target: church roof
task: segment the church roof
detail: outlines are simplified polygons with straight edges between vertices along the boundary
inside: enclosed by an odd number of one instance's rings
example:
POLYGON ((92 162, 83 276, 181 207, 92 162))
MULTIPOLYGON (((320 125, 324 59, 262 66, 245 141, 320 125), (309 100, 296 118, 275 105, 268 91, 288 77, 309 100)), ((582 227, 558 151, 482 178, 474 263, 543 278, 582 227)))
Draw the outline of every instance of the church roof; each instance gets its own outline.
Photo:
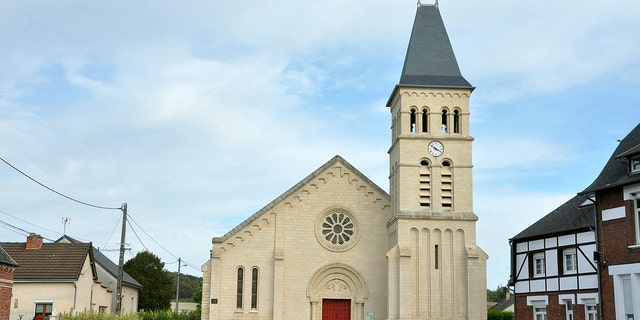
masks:
POLYGON ((626 158, 640 154, 640 123, 623 139, 622 139, 610 158, 599 175, 590 186, 589 186, 581 193, 587 194, 609 188, 627 185, 628 184, 640 182, 640 173, 629 173, 630 169, 630 164, 626 158))
POLYGON ((512 238, 511 240, 520 240, 545 237, 555 235, 564 234, 572 232, 579 232, 582 230, 587 230, 595 226, 595 213, 593 204, 583 196, 577 195, 560 206, 512 238))
POLYGON ((340 156, 336 155, 309 175, 258 211, 234 228, 221 237, 215 237, 211 240, 214 242, 223 242, 261 216, 261 215, 270 210, 283 200, 299 191, 302 187, 316 178, 325 171, 329 169, 337 163, 341 163, 346 168, 356 174, 358 178, 362 180, 366 184, 374 188, 380 193, 389 197, 388 193, 381 188, 369 179, 362 173, 340 156))
POLYGON ((419 5, 416 14, 399 84, 401 86, 453 87, 474 88, 461 74, 448 35, 437 5, 419 5))

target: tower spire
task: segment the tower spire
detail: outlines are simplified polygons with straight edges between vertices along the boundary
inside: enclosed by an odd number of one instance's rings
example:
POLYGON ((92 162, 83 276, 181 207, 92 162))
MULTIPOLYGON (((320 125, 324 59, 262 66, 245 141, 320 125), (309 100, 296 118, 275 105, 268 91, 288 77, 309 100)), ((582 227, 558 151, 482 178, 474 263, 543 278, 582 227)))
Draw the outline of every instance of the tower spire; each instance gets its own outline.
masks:
POLYGON ((461 75, 454 52, 438 8, 438 1, 433 5, 422 5, 419 0, 416 15, 399 85, 462 88, 473 88, 469 82, 461 75))

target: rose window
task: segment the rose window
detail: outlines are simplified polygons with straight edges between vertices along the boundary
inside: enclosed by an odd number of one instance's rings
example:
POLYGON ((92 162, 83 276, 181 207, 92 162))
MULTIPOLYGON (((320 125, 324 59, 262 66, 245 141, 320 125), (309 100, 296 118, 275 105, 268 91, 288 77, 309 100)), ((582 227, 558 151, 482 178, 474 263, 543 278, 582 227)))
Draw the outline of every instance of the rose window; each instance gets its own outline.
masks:
POLYGON ((354 223, 351 218, 343 213, 334 213, 327 215, 322 224, 322 233, 325 239, 334 245, 338 244, 341 245, 348 241, 353 237, 354 233, 354 223))

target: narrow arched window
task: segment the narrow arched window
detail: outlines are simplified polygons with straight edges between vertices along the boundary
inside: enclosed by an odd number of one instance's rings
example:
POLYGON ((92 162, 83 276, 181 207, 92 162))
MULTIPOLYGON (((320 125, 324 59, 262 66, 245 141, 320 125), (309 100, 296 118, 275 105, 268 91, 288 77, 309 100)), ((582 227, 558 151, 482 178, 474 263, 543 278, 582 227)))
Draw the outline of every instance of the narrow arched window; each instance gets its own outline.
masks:
POLYGON ((442 133, 446 133, 448 132, 447 123, 447 112, 446 110, 442 110, 442 133))
POLYGON ((410 116, 410 132, 416 132, 416 111, 415 109, 411 109, 410 116))
POLYGON ((419 177, 419 202, 421 207, 427 208, 431 207, 431 169, 428 161, 424 160, 420 162, 419 177))
POLYGON ((423 109, 422 112, 422 132, 428 132, 428 111, 427 109, 423 109))
POLYGON ((460 117, 459 110, 455 110, 454 112, 453 119, 454 133, 460 133, 460 117))
POLYGON ((259 268, 256 267, 252 268, 251 283, 251 309, 256 311, 257 307, 258 289, 258 269, 259 268))
POLYGON ((443 209, 452 209, 453 205, 453 181, 451 163, 446 160, 442 162, 441 175, 441 201, 443 209))
POLYGON ((240 266, 237 270, 237 286, 236 305, 236 309, 242 309, 243 307, 243 294, 244 268, 240 266))

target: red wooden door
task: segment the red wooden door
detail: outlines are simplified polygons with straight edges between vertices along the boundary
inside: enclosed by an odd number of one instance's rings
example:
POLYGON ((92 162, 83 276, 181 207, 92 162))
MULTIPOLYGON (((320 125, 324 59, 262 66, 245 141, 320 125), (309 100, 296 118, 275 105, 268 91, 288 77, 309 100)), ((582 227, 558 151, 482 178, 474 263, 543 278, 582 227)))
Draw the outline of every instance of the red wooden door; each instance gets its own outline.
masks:
POLYGON ((322 320, 350 320, 351 311, 350 310, 351 305, 351 301, 347 299, 323 299, 322 310, 322 320))

